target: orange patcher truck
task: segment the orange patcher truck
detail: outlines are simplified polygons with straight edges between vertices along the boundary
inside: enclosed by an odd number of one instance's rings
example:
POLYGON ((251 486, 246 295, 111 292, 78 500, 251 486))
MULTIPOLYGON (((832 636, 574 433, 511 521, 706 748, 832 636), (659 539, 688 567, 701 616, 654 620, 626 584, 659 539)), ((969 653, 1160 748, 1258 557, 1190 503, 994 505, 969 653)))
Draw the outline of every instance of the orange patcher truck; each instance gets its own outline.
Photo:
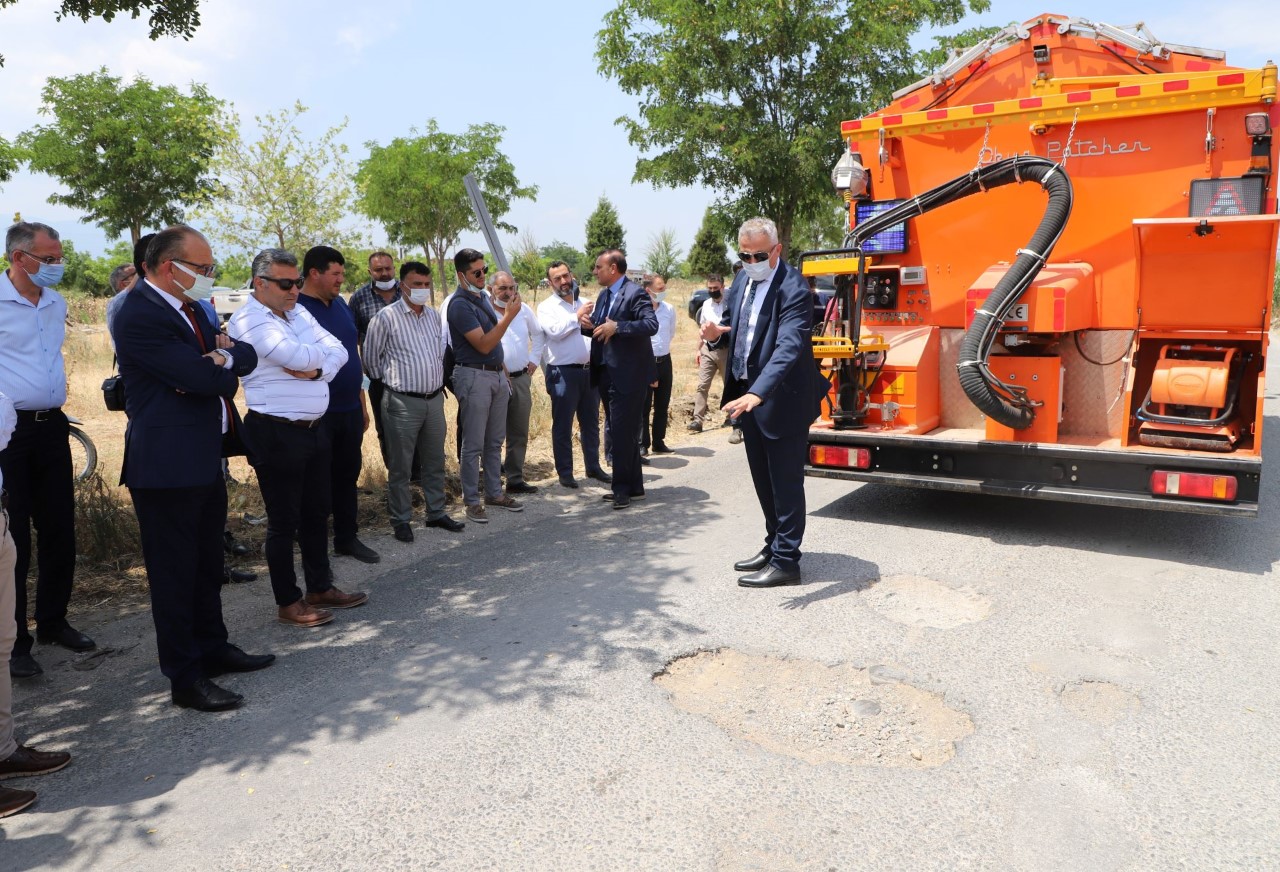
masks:
POLYGON ((849 206, 850 230, 842 249, 800 255, 806 277, 834 276, 836 291, 823 323, 815 325, 814 356, 832 384, 820 418, 810 429, 808 475, 915 487, 1177 511, 1253 516, 1258 510, 1262 465, 1264 382, 1280 216, 1276 207, 1277 68, 1241 69, 1226 65, 1223 52, 1159 42, 1143 25, 1125 28, 1045 13, 961 53, 930 77, 904 89, 881 111, 841 125, 846 147, 831 176, 849 206))

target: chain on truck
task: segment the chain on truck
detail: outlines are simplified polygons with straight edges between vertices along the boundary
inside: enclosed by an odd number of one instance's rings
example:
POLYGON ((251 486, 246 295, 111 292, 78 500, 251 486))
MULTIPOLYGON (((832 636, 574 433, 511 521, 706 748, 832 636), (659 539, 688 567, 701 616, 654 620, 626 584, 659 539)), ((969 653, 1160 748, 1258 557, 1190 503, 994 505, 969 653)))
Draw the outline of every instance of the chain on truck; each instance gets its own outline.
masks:
POLYGON ((833 170, 832 182, 848 203, 850 230, 840 250, 807 252, 798 258, 806 277, 834 275, 837 292, 814 336, 814 355, 833 386, 810 433, 808 475, 943 490, 1214 514, 1257 515, 1262 465, 1264 382, 1277 244, 1275 173, 1276 67, 1230 68, 1223 52, 1160 42, 1141 24, 1126 28, 1047 14, 1008 28, 956 57, 930 77, 899 91, 885 109, 841 126, 847 148, 833 170))

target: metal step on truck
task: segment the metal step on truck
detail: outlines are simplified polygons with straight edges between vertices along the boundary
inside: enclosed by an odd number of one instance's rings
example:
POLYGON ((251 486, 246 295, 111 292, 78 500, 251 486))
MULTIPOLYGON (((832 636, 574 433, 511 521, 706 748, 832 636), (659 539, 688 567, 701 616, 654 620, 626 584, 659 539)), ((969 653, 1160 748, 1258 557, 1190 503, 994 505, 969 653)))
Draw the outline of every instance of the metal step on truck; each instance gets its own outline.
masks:
POLYGON ((832 385, 819 420, 810 428, 807 475, 884 484, 1173 511, 1256 516, 1261 485, 1264 383, 1277 249, 1276 65, 1234 69, 1220 51, 1163 43, 1147 31, 1043 13, 962 53, 929 77, 902 90, 885 109, 841 125, 847 148, 833 170, 832 182, 848 204, 850 230, 841 249, 800 255, 805 277, 833 276, 837 291, 814 335, 814 356, 832 385))

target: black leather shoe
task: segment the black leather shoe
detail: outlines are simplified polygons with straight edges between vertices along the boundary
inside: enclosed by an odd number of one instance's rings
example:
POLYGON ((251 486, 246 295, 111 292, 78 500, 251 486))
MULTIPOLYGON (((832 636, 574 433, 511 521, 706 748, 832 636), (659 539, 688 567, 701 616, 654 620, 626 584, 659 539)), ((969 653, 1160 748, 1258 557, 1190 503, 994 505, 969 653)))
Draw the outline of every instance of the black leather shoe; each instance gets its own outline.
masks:
POLYGON ((234 645, 228 645, 224 652, 206 663, 205 669, 206 677, 211 678, 227 673, 256 671, 270 666, 276 659, 274 654, 251 655, 234 645))
POLYGON ((235 539, 235 538, 229 530, 224 530, 223 541, 224 549, 226 552, 235 556, 243 556, 249 554, 251 550, 250 546, 235 539))
MULTIPOLYGON (((643 501, 646 497, 646 493, 642 491, 638 493, 633 493, 628 496, 631 501, 643 501)), ((614 501, 614 494, 610 491, 609 493, 603 494, 601 498, 605 501, 614 501)))
POLYGON ((414 542, 414 535, 410 526, 408 523, 394 524, 394 536, 398 541, 405 542, 414 542))
POLYGON ((646 456, 642 455, 640 458, 640 464, 643 466, 650 466, 652 461, 646 456))
POLYGON ((11 655, 9 662, 9 670, 11 678, 30 678, 42 674, 43 670, 36 660, 29 654, 11 655))
POLYGON ((339 543, 335 542, 334 549, 337 555, 350 556, 364 563, 373 564, 380 562, 380 555, 357 539, 353 539, 348 542, 339 543))
POLYGON ((242 571, 224 565, 224 573, 223 584, 234 583, 238 584, 251 582, 257 580, 257 574, 251 571, 242 571))
POLYGON ((171 693, 172 702, 177 706, 207 712, 225 711, 239 707, 243 701, 243 696, 220 687, 206 678, 200 678, 189 688, 173 689, 171 693))
POLYGON ((447 515, 444 515, 439 518, 426 520, 424 526, 440 528, 450 532, 461 532, 465 527, 465 523, 458 521, 447 515))
POLYGON ((523 482, 508 483, 505 491, 509 494, 532 494, 537 492, 538 488, 523 482))
POLYGON ((607 484, 612 483, 613 477, 611 474, 600 469, 586 473, 587 477, 601 482, 607 484))
POLYGON ((88 651, 96 647, 95 640, 67 625, 58 630, 51 632, 37 631, 37 641, 43 645, 55 644, 76 652, 88 651))
POLYGON ((559 484, 563 487, 570 489, 578 489, 579 486, 575 479, 570 476, 561 476, 559 479, 559 484))
POLYGON ((615 497, 610 500, 614 509, 617 510, 625 509, 629 507, 631 503, 631 497, 615 497))
POLYGON ((748 559, 736 562, 733 566, 735 571, 744 572, 756 572, 768 566, 771 553, 769 549, 765 548, 754 556, 748 559))
POLYGON ((755 588, 764 588, 787 585, 795 585, 801 583, 801 575, 798 569, 794 570, 784 570, 772 565, 769 565, 759 571, 740 577, 738 581, 739 586, 755 588))
POLYGON ((673 454, 675 451, 664 443, 660 444, 655 444, 652 449, 653 453, 658 454, 673 454))

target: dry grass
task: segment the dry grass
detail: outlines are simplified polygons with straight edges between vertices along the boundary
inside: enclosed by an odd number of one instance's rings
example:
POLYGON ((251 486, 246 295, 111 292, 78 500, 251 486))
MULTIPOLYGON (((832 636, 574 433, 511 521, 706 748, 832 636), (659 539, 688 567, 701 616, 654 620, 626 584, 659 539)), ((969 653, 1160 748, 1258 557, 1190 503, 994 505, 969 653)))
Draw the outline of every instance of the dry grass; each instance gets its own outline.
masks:
MULTIPOLYGON (((112 371, 112 353, 105 327, 105 299, 77 299, 69 301, 70 322, 65 350, 68 375, 68 412, 80 418, 99 451, 99 475, 77 487, 77 601, 83 602, 142 597, 146 592, 137 527, 127 489, 119 486, 126 415, 105 410, 100 384, 112 371)), ((677 310, 677 327, 673 350, 674 381, 668 442, 676 445, 699 437, 684 430, 691 413, 697 370, 695 360, 698 344, 696 327, 687 315, 687 300, 702 284, 676 281, 669 283, 666 300, 677 310)), ((229 467, 236 482, 228 486, 229 516, 233 532, 255 548, 255 555, 245 559, 250 566, 259 561, 266 526, 243 522, 266 515, 253 472, 243 458, 233 458, 229 467)), ((550 439, 550 403, 541 375, 535 373, 526 477, 534 485, 556 481, 550 439)), ((360 485, 360 527, 382 531, 388 527, 385 505, 386 474, 371 427, 364 443, 365 462, 360 485)), ((449 431, 446 441, 446 490, 454 511, 460 511, 460 490, 454 453, 456 402, 449 396, 445 408, 449 431)), ((585 476, 580 452, 575 451, 575 474, 585 476)), ((713 387, 713 401, 720 388, 713 387)))

